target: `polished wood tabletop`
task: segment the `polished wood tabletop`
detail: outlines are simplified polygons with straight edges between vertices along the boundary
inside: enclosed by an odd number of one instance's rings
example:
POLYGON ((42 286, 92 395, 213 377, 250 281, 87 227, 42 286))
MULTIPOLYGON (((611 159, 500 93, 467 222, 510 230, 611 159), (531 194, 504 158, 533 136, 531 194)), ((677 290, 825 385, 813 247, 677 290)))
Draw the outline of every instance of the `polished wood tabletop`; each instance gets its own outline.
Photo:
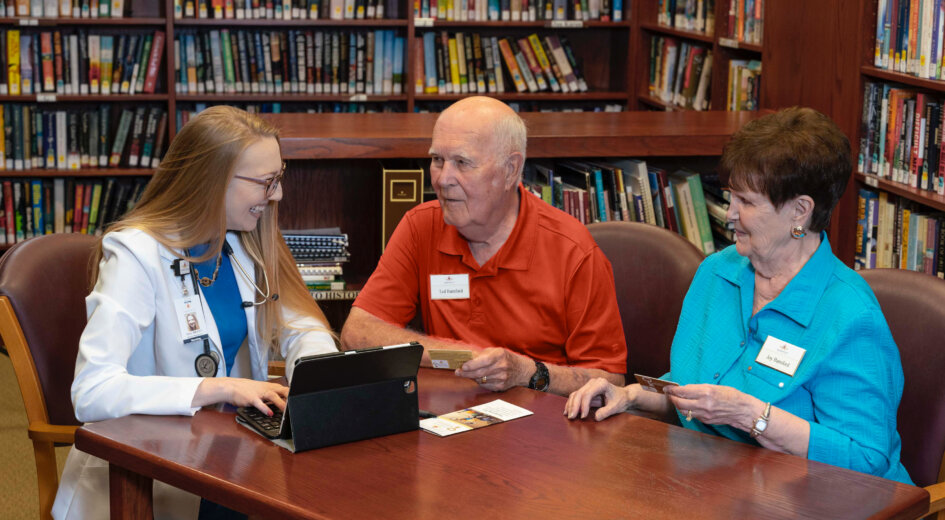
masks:
MULTIPOLYGON (((527 112, 520 114, 528 127, 528 156, 534 158, 548 157, 679 156, 718 156, 735 131, 748 122, 769 113, 765 111, 721 111, 707 112, 687 111, 665 112, 634 111, 613 113, 600 112, 558 113, 527 112)), ((261 115, 280 129, 283 159, 318 159, 423 158, 428 156, 433 127, 439 114, 425 113, 325 114, 280 113, 261 115)))
POLYGON ((132 416, 85 425, 76 433, 76 447, 111 462, 112 509, 138 519, 149 514, 151 477, 253 515, 277 518, 563 518, 917 518, 928 508, 926 490, 700 433, 630 414, 621 414, 603 422, 567 420, 562 414, 565 398, 521 388, 494 394, 445 370, 421 369, 419 387, 420 408, 441 414, 500 398, 533 411, 535 415, 444 438, 416 431, 293 454, 236 424, 233 412, 201 410, 194 417, 132 416))

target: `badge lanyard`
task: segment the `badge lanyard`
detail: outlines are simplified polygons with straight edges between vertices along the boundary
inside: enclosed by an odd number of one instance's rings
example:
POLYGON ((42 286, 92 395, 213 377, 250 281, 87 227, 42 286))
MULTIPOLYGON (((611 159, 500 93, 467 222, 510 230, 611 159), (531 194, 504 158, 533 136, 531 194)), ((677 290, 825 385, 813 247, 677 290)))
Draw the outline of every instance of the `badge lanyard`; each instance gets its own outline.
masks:
POLYGON ((194 342, 203 341, 203 352, 195 358, 195 369, 199 377, 214 377, 218 371, 220 359, 219 354, 211 349, 209 336, 204 330, 202 322, 205 316, 203 303, 197 283, 197 278, 195 270, 192 264, 186 260, 180 259, 175 259, 171 268, 175 275, 180 278, 181 288, 181 297, 174 300, 175 307, 184 344, 188 345, 194 342), (186 279, 190 276, 192 293, 188 290, 186 279))

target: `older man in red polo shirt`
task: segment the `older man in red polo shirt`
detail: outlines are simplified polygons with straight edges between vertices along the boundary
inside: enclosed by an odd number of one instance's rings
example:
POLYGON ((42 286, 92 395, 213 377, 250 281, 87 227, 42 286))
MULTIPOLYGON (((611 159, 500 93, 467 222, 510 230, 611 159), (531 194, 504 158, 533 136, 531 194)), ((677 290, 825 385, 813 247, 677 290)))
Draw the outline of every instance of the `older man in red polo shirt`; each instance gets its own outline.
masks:
POLYGON ((440 115, 434 128, 431 149, 431 180, 438 198, 408 211, 397 227, 377 267, 354 304, 340 337, 347 349, 419 340, 426 349, 471 349, 476 356, 455 373, 496 392, 520 385, 565 396, 596 376, 623 385, 626 362, 625 339, 617 305, 611 266, 582 223, 526 192, 520 184, 527 142, 524 122, 505 104, 489 97, 470 97, 453 104, 440 115), (419 309, 427 335, 405 328, 419 309))

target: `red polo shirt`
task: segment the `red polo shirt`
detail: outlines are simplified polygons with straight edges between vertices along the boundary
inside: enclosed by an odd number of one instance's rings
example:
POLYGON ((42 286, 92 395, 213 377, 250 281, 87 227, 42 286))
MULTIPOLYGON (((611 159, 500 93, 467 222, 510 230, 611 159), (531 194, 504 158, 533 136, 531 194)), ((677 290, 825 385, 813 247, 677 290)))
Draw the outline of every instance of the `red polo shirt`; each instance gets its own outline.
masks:
POLYGON ((412 320, 419 304, 426 333, 433 336, 455 339, 483 347, 499 346, 549 363, 594 368, 621 374, 626 371, 626 343, 617 305, 611 266, 584 226, 572 217, 528 193, 520 186, 520 210, 512 233, 499 251, 482 266, 477 264, 465 239, 460 236, 456 228, 445 224, 438 200, 421 204, 406 214, 396 228, 376 269, 361 292, 354 305, 388 322, 404 326, 412 320), (431 300, 430 275, 469 274, 469 297, 465 299, 431 300))

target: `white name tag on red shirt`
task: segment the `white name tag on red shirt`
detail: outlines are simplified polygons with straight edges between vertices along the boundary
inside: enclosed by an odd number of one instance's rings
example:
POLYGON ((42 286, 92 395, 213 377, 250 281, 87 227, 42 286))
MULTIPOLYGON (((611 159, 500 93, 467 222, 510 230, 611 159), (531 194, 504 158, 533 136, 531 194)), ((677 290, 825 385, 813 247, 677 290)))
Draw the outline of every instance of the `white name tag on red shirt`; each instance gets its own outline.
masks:
POLYGON ((763 345, 756 359, 756 362, 774 369, 793 377, 806 351, 806 350, 769 335, 763 345))
POLYGON ((469 274, 447 274, 445 275, 430 275, 430 282, 431 300, 460 299, 467 299, 470 297, 469 290, 469 274))

